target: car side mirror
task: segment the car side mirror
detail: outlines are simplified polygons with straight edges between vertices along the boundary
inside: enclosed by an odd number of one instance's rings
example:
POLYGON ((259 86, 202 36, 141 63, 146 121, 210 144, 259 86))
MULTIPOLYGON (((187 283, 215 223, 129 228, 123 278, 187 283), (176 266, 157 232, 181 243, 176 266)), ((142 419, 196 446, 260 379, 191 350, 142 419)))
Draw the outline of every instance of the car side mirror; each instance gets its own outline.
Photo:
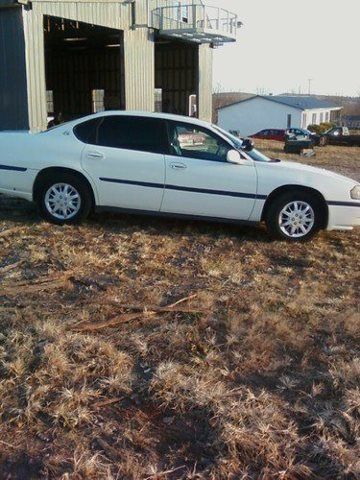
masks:
POLYGON ((230 163, 240 165, 248 165, 249 163, 249 161, 243 158, 242 157, 239 151, 238 151, 234 149, 233 150, 229 150, 227 154, 227 162, 230 163))
POLYGON ((229 150, 227 154, 227 162, 235 164, 240 164, 241 160, 241 156, 239 152, 237 150, 233 149, 231 150, 229 150))

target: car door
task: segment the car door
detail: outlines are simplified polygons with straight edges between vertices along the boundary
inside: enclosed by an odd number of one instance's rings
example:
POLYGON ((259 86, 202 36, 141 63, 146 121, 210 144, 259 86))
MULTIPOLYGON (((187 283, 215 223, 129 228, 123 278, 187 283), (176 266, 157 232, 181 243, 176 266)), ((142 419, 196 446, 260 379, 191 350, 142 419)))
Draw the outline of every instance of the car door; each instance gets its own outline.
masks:
POLYGON ((166 181, 164 197, 161 210, 163 212, 205 217, 231 219, 248 220, 254 207, 257 187, 257 175, 254 162, 249 159, 246 165, 231 164, 226 161, 227 152, 232 148, 230 144, 211 130, 191 124, 172 121, 168 122, 171 147, 171 153, 165 156, 166 164, 166 181))
POLYGON ((86 144, 82 154, 82 167, 90 175, 97 185, 100 206, 149 211, 159 211, 163 197, 165 180, 165 159, 164 154, 168 146, 166 123, 160 119, 147 117, 120 115, 106 115, 91 127, 90 134, 81 133, 82 129, 86 131, 86 124, 79 125, 74 131, 75 135, 86 144))
POLYGON ((269 139, 279 141, 280 139, 280 135, 278 130, 272 129, 274 130, 269 130, 269 135, 268 137, 269 139))
POLYGON ((284 141, 285 139, 285 131, 281 130, 274 130, 273 132, 274 138, 275 140, 280 141, 284 141))

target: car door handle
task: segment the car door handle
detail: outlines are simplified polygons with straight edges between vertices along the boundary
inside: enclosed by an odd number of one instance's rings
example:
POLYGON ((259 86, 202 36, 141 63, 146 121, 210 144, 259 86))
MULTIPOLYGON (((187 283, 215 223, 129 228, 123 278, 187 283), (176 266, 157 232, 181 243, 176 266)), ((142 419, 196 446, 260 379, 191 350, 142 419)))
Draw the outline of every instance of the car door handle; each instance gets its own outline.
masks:
POLYGON ((179 170, 186 169, 187 167, 188 166, 182 163, 172 163, 171 166, 172 169, 179 170))
POLYGON ((88 158, 93 159, 102 159, 106 157, 102 154, 103 153, 98 152, 88 152, 87 155, 88 158))

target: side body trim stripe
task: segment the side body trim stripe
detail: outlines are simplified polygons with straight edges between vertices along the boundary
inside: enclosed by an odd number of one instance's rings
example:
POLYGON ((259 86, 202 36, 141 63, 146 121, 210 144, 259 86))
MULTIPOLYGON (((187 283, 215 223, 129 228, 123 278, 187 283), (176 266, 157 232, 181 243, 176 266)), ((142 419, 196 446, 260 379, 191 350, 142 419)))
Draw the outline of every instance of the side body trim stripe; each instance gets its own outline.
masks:
POLYGON ((118 179, 108 178, 102 178, 101 176, 100 180, 106 182, 124 184, 130 185, 134 185, 148 187, 155 188, 159 188, 163 189, 164 188, 164 184, 145 182, 135 181, 118 179))
POLYGON ((339 206, 356 207, 360 207, 360 202, 353 202, 335 201, 329 201, 326 203, 330 206, 339 206))
POLYGON ((0 165, 0 170, 4 170, 13 171, 23 172, 27 171, 27 168, 21 167, 12 166, 4 165, 0 165))
POLYGON ((124 184, 142 186, 153 188, 165 188, 170 190, 183 191, 197 193, 210 194, 215 195, 236 197, 240 198, 261 199, 265 199, 268 197, 265 195, 259 195, 247 193, 236 192, 217 190, 187 187, 175 185, 166 185, 155 183, 141 182, 126 180, 107 178, 100 178, 101 181, 108 182, 124 184))

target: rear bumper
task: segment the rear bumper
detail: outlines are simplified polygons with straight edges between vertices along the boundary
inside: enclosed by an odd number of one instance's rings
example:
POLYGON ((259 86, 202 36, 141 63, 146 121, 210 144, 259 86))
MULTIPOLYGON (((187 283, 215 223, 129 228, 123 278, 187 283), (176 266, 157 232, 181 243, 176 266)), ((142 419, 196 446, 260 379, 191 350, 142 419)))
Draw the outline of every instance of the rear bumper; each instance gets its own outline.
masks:
POLYGON ((329 205, 329 213, 328 230, 351 230, 355 227, 360 226, 360 201, 358 202, 353 202, 353 204, 345 205, 329 205))

